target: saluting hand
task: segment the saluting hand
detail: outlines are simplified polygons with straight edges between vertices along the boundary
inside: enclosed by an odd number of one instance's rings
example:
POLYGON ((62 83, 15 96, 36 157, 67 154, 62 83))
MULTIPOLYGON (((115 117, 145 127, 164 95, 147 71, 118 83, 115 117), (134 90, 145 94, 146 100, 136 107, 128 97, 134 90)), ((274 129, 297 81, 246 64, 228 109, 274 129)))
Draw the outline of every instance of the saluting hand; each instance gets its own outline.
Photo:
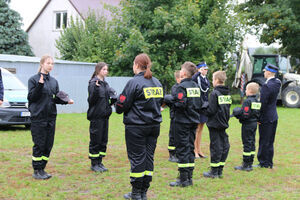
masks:
POLYGON ((44 81, 43 74, 41 74, 40 78, 39 83, 44 83, 44 81))
POLYGON ((71 98, 68 102, 68 104, 74 104, 74 102, 71 98))
POLYGON ((97 85, 95 86, 100 86, 98 79, 95 84, 97 85))

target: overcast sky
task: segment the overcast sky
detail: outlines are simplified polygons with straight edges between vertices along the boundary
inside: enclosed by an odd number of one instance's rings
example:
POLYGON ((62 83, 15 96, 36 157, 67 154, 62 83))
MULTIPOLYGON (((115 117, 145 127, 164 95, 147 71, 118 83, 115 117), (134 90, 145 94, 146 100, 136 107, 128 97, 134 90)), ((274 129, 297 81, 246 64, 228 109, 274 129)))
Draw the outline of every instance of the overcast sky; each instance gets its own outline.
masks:
POLYGON ((25 30, 29 27, 31 23, 35 18, 43 7, 47 0, 11 0, 10 7, 20 13, 20 14, 23 19, 23 27, 21 27, 25 30))
MULTIPOLYGON (((23 19, 23 27, 21 27, 25 30, 27 29, 43 7, 47 1, 48 0, 11 0, 10 7, 20 13, 20 14, 23 19)), ((247 35, 247 43, 248 47, 254 47, 265 46, 259 42, 256 36, 251 35, 247 35)), ((277 43, 276 45, 275 43, 274 47, 278 47, 277 43)))

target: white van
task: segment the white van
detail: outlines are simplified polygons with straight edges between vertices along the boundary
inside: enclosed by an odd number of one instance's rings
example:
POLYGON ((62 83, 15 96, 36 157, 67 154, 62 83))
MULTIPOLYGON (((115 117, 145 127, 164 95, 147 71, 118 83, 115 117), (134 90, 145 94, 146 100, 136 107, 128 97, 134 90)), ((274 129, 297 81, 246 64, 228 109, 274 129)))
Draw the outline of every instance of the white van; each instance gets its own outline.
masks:
POLYGON ((14 75, 7 70, 3 68, 1 68, 2 79, 4 90, 4 96, 3 103, 0 107, 0 125, 24 125, 28 128, 29 128, 31 123, 30 120, 30 113, 28 109, 28 104, 27 95, 28 91, 26 86, 14 75))

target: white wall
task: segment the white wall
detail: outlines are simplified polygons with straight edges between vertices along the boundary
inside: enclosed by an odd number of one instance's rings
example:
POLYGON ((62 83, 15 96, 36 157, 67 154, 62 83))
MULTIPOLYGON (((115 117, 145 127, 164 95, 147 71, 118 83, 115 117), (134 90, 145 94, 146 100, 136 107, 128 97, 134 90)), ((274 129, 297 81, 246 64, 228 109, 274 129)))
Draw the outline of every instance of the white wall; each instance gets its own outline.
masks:
POLYGON ((80 16, 68 0, 51 0, 44 11, 41 14, 37 20, 33 25, 28 32, 29 42, 36 57, 40 57, 46 54, 48 54, 54 57, 60 57, 59 52, 55 46, 55 40, 60 37, 60 31, 54 30, 55 22, 55 11, 67 11, 68 19, 69 20, 71 15, 74 18, 80 16))

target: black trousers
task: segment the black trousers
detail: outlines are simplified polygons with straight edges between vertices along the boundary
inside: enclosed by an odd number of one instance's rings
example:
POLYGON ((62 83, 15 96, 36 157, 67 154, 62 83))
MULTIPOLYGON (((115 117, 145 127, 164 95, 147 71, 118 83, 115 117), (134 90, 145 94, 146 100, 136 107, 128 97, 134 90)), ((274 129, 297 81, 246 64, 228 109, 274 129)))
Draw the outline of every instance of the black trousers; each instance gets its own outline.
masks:
POLYGON ((31 121, 31 128, 32 140, 34 144, 33 148, 32 159, 32 165, 34 170, 37 170, 44 169, 49 159, 50 154, 53 146, 54 141, 55 129, 56 121, 55 119, 53 120, 40 122, 31 121))
POLYGON ((259 136, 260 134, 259 141, 259 146, 258 153, 257 157, 259 162, 261 166, 266 167, 273 167, 274 146, 275 135, 277 126, 277 120, 271 123, 264 123, 259 125, 259 136))
POLYGON ((187 124, 175 122, 175 137, 176 155, 178 159, 178 168, 179 172, 192 172, 194 169, 195 164, 194 163, 195 158, 194 149, 195 134, 197 127, 198 124, 187 124))
POLYGON ((154 154, 156 147, 157 141, 160 131, 160 123, 155 125, 125 125, 125 135, 127 152, 131 167, 130 180, 131 185, 136 188, 141 189, 148 189, 150 186, 150 182, 152 181, 152 177, 154 168, 154 154))
POLYGON ((220 129, 210 128, 209 126, 210 145, 211 161, 210 166, 213 167, 220 167, 224 166, 229 152, 230 146, 227 133, 226 134, 225 129, 220 129))
POLYGON ((104 118, 106 119, 91 120, 90 123, 90 134, 89 153, 89 158, 92 160, 97 160, 101 159, 106 156, 107 145, 108 141, 108 119, 104 118))
POLYGON ((169 142, 168 149, 170 153, 170 154, 175 155, 176 149, 175 144, 175 140, 174 136, 175 134, 174 121, 172 118, 170 121, 169 137, 169 142))
POLYGON ((257 122, 248 122, 242 124, 242 133, 243 151, 243 162, 250 164, 253 164, 253 160, 255 153, 255 138, 257 127, 257 122))

